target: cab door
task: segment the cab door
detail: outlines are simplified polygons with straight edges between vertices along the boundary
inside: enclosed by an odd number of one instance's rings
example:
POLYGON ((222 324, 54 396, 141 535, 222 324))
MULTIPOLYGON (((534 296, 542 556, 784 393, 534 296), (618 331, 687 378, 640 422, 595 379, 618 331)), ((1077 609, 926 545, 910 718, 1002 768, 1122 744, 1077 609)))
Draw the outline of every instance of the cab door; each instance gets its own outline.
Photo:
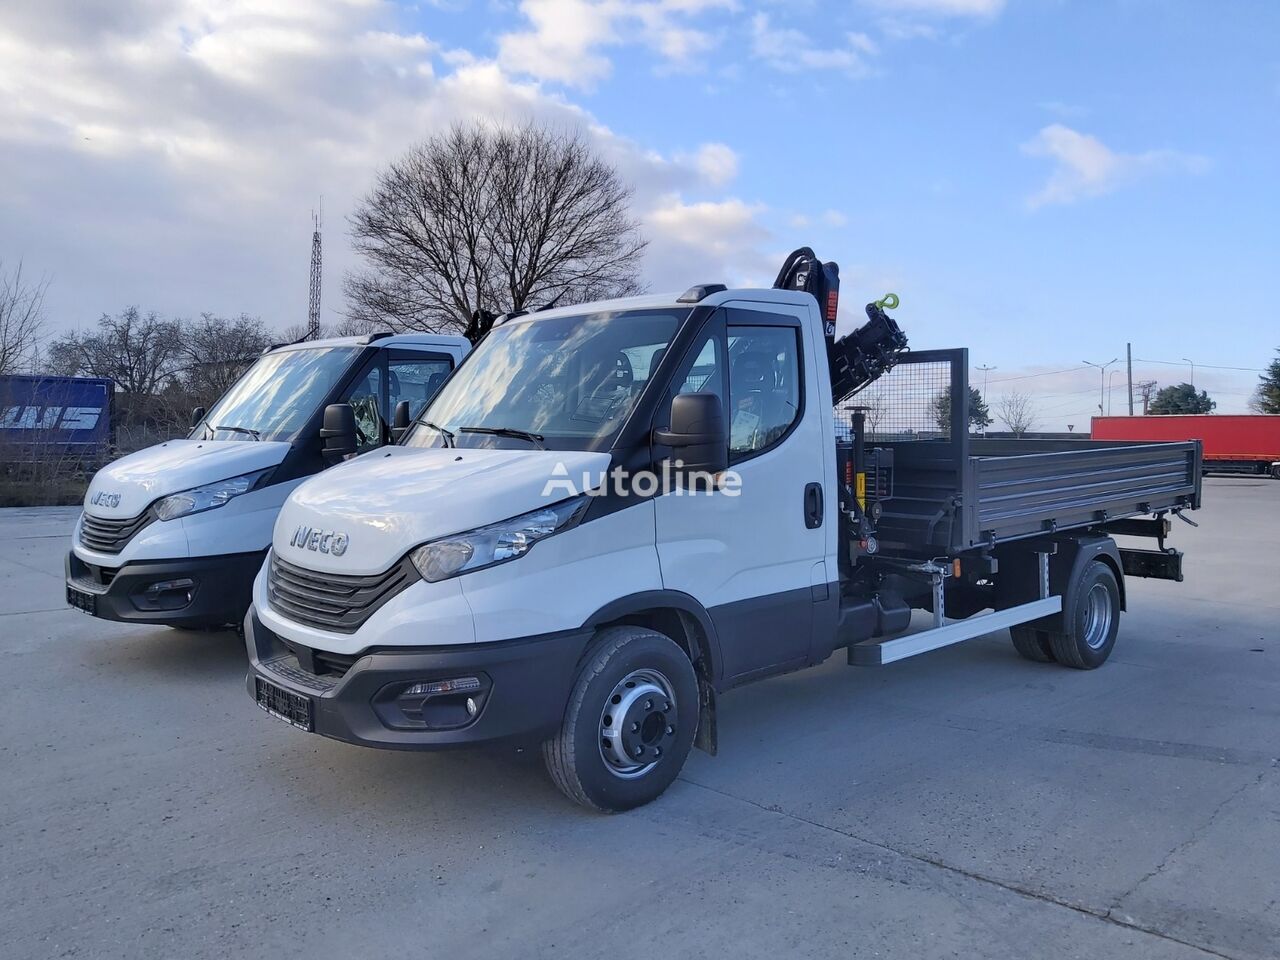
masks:
MULTIPOLYGON (((737 493, 664 494, 656 498, 656 539, 664 587, 692 595, 709 611, 719 638, 725 680, 731 683, 806 663, 810 656, 815 603, 825 598, 826 578, 822 568, 827 548, 827 531, 836 518, 826 516, 824 432, 815 372, 802 327, 802 307, 733 302, 717 311, 691 345, 655 418, 655 425, 669 425, 670 396, 682 392, 714 392, 721 396, 729 435, 729 466, 737 475, 737 493)), ((654 447, 657 457, 672 455, 668 448, 654 447)))
POLYGON ((445 352, 417 350, 403 348, 390 351, 388 362, 387 387, 388 393, 383 414, 389 423, 399 402, 408 400, 411 419, 416 418, 433 398, 455 366, 453 358, 445 352))

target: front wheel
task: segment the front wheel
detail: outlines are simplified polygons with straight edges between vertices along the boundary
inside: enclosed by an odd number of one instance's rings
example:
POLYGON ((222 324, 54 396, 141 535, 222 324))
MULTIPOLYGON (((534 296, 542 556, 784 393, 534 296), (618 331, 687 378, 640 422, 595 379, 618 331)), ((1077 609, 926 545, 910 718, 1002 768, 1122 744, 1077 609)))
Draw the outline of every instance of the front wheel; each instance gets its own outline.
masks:
POLYGON ((1049 634, 1054 659, 1063 665, 1080 669, 1092 669, 1102 665, 1108 658, 1114 646, 1119 626, 1120 604, 1119 585, 1112 568, 1104 562, 1095 560, 1089 563, 1082 573, 1074 594, 1072 609, 1062 611, 1066 632, 1049 634))
POLYGON ((659 796, 678 775, 692 746, 699 715, 698 683, 690 658, 672 639, 654 631, 633 625, 603 629, 582 665, 568 702, 560 731, 542 745, 544 761, 555 785, 573 801, 602 812, 618 812, 645 804, 659 796))

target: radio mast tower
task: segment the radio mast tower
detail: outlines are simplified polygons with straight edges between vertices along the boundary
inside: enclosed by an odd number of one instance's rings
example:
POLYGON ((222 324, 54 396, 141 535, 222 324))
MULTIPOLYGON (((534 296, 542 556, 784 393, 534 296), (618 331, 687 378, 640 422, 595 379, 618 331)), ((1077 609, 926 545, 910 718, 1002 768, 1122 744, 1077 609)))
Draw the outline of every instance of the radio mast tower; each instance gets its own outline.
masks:
POLYGON ((322 256, 321 226, 322 222, 322 198, 319 213, 313 211, 313 230, 310 269, 310 283, 307 340, 319 339, 320 334, 320 319, 322 256))

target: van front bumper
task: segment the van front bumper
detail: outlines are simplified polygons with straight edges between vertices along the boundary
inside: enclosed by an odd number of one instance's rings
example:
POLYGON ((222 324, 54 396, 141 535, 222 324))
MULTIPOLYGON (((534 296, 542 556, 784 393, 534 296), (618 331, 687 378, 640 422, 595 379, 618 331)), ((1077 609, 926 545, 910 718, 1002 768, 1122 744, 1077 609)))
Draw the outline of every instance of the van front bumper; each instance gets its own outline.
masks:
POLYGON ((353 656, 338 656, 290 642, 264 626, 252 609, 244 622, 249 665, 247 693, 272 714, 310 732, 357 745, 400 750, 431 750, 505 742, 530 747, 549 737, 560 726, 579 661, 593 633, 587 630, 479 644, 405 648, 372 648, 353 656), (445 687, 445 692, 424 698, 407 694, 409 688, 433 684, 445 687))
POLYGON ((251 603, 253 583, 267 551, 167 560, 135 560, 115 568, 89 564, 71 550, 64 561, 68 603, 99 618, 116 621, 193 628, 239 625, 251 603))

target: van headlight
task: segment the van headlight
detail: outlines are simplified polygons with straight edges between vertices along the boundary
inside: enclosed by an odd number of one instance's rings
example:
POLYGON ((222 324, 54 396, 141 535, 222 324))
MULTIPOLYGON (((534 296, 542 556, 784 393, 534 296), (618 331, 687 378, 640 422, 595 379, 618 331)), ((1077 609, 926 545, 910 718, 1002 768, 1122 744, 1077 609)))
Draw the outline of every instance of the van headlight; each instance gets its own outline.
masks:
POLYGON ((274 467, 234 477, 167 496, 157 501, 154 506, 156 516, 162 521, 169 520, 221 507, 234 498, 264 485, 274 467))
POLYGON ((424 544, 410 553, 410 559, 425 580, 435 582, 465 573, 514 560, 526 554, 534 544, 578 524, 589 500, 585 495, 493 524, 424 544))

